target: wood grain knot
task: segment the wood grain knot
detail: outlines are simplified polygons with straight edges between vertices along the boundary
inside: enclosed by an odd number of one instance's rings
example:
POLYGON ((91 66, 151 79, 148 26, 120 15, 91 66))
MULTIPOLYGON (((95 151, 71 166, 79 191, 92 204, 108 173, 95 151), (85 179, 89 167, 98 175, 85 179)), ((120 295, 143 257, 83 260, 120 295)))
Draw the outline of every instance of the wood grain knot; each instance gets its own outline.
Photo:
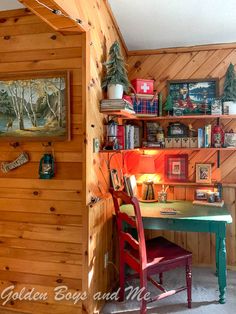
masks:
POLYGON ((40 194, 39 193, 38 191, 34 191, 33 194, 34 195, 36 196, 40 194))
POLYGON ((135 68, 139 68, 141 65, 141 61, 137 61, 134 65, 135 68))
POLYGON ((5 41, 6 40, 10 40, 11 36, 7 35, 3 37, 5 41))
POLYGON ((53 207, 50 207, 50 211, 53 212, 57 210, 53 207))
POLYGON ((0 21, 0 23, 5 23, 7 20, 5 18, 1 18, 0 21))
POLYGON ((57 36, 56 35, 53 35, 50 37, 52 40, 56 40, 57 38, 57 36))
POLYGON ((64 281, 61 279, 57 279, 56 282, 58 283, 62 283, 64 281))
POLYGON ((8 272, 9 268, 7 265, 5 268, 8 272))

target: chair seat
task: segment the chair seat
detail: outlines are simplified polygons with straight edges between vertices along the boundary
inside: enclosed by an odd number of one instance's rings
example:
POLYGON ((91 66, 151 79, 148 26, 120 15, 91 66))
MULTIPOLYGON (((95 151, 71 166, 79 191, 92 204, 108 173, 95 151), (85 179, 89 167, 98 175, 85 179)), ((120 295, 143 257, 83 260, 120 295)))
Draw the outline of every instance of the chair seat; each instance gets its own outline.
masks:
MULTIPOLYGON (((147 266, 150 267, 157 265, 161 265, 171 263, 169 262, 174 263, 192 256, 192 253, 175 244, 168 240, 163 237, 157 237, 146 241, 147 261, 147 266)), ((131 248, 129 250, 132 255, 136 258, 139 259, 139 252, 131 248)))

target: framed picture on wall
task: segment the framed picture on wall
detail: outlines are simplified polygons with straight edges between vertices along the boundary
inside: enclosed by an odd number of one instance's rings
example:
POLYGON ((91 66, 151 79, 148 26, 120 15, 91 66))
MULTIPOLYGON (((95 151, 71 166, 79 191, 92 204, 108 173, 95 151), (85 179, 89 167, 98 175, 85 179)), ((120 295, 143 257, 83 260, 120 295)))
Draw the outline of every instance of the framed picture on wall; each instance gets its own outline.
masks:
POLYGON ((182 115, 205 114, 211 114, 211 108, 212 104, 214 104, 216 99, 219 95, 219 82, 218 78, 212 78, 208 79, 204 79, 182 80, 178 80, 168 81, 168 91, 173 101, 173 115, 182 115))
POLYGON ((211 176, 212 168, 211 164, 196 164, 196 183, 211 183, 211 176))
POLYGON ((188 180, 188 155, 186 154, 176 154, 174 155, 165 155, 165 169, 164 176, 166 181, 173 181, 177 182, 186 181, 188 180))
POLYGON ((28 73, 0 75, 0 140, 15 141, 25 141, 29 140, 34 141, 61 141, 70 139, 70 128, 69 73, 66 71, 36 72, 28 73))

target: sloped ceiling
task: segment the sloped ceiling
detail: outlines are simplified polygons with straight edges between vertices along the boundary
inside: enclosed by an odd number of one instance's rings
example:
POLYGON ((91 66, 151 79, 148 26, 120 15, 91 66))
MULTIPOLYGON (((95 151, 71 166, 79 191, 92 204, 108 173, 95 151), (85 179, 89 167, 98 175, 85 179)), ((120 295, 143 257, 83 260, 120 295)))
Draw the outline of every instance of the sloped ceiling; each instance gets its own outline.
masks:
POLYGON ((236 0, 108 0, 120 29, 128 50, 135 50, 154 49, 208 44, 236 42, 236 0))
POLYGON ((13 9, 23 8, 25 7, 16 0, 0 0, 0 11, 10 10, 13 9))

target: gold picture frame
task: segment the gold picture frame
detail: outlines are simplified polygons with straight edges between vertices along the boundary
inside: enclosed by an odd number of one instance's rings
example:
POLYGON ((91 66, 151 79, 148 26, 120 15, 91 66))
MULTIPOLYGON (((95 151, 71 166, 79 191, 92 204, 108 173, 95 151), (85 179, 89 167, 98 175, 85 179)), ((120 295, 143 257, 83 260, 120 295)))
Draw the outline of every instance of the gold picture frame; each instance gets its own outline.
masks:
POLYGON ((0 141, 45 141, 49 142, 70 140, 70 71, 36 71, 30 72, 13 73, 4 75, 0 74, 0 141))
POLYGON ((199 183, 210 184, 212 180, 211 178, 212 174, 212 165, 210 164, 196 164, 196 183, 199 183))

